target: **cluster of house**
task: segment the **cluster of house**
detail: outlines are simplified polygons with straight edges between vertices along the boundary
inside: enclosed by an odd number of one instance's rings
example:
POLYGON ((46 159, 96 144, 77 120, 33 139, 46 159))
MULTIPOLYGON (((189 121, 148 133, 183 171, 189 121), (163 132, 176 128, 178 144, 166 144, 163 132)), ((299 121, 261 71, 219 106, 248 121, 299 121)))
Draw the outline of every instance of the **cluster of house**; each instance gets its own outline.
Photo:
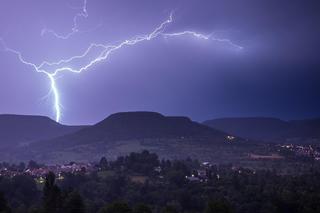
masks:
POLYGON ((63 179, 63 173, 76 173, 83 172, 85 173, 94 171, 98 169, 96 166, 90 163, 68 163, 70 164, 58 165, 50 165, 40 166, 37 168, 28 168, 24 170, 11 169, 9 168, 4 167, 0 169, 0 176, 14 177, 14 176, 26 174, 36 178, 44 179, 45 175, 49 173, 50 171, 54 173, 57 177, 59 179, 63 179))
POLYGON ((256 174, 256 171, 253 169, 244 168, 236 166, 228 165, 217 165, 219 164, 214 165, 208 162, 203 162, 198 170, 196 170, 189 176, 184 177, 190 182, 195 182, 204 183, 208 182, 209 178, 215 178, 216 180, 220 180, 221 178, 221 171, 223 175, 225 170, 226 169, 230 169, 234 172, 241 174, 242 173, 248 174, 248 173, 252 174, 256 174))
MULTIPOLYGON (((194 171, 190 176, 186 176, 185 178, 190 182, 207 182, 209 178, 209 169, 213 166, 208 162, 203 162, 200 166, 200 168, 194 171)), ((217 178, 219 178, 218 175, 217 178)))
POLYGON ((0 176, 13 177, 17 175, 20 175, 21 173, 21 172, 13 170, 9 169, 11 168, 4 168, 6 167, 0 169, 0 176))
POLYGON ((315 147, 311 145, 298 145, 291 144, 287 145, 281 145, 282 148, 288 149, 296 154, 296 155, 301 156, 311 157, 315 159, 316 160, 320 160, 320 153, 319 148, 315 147))

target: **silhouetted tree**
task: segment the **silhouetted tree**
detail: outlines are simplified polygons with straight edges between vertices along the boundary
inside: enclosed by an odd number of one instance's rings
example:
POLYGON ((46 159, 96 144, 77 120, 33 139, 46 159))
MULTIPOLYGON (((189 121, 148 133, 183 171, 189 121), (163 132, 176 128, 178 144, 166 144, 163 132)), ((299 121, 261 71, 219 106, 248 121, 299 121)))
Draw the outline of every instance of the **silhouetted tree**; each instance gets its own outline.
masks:
POLYGON ((104 207, 98 212, 101 213, 132 213, 132 209, 129 207, 127 203, 120 202, 116 202, 111 204, 110 204, 105 207, 104 207))
POLYGON ((63 212, 68 213, 84 213, 85 211, 85 205, 83 200, 81 196, 78 192, 74 191, 70 193, 69 193, 65 201, 65 206, 64 204, 63 212))
POLYGON ((5 198, 3 193, 1 191, 0 193, 0 213, 10 213, 11 211, 11 210, 8 205, 7 200, 5 198))
POLYGON ((23 206, 27 207, 31 206, 39 197, 40 199, 40 194, 38 191, 36 183, 33 178, 33 177, 25 175, 18 175, 11 178, 11 182, 15 188, 14 192, 9 193, 15 193, 11 195, 14 199, 18 197, 19 197, 20 205, 25 205, 23 206))
POLYGON ((61 205, 61 192, 59 188, 55 183, 55 175, 53 172, 49 172, 46 177, 45 184, 43 190, 43 195, 44 209, 46 213, 52 213, 59 212, 61 205))
POLYGON ((162 213, 178 213, 178 210, 173 206, 167 206, 163 209, 162 213))
POLYGON ((205 213, 231 213, 233 212, 231 207, 229 203, 227 201, 223 200, 212 200, 208 202, 207 209, 206 207, 205 213))
POLYGON ((103 170, 107 170, 108 168, 108 162, 106 158, 104 157, 102 157, 99 163, 99 167, 103 170))
POLYGON ((39 207, 34 206, 32 207, 28 210, 28 213, 43 213, 43 210, 39 207))
POLYGON ((152 213, 152 211, 150 207, 144 204, 140 204, 138 205, 134 208, 133 213, 152 213))

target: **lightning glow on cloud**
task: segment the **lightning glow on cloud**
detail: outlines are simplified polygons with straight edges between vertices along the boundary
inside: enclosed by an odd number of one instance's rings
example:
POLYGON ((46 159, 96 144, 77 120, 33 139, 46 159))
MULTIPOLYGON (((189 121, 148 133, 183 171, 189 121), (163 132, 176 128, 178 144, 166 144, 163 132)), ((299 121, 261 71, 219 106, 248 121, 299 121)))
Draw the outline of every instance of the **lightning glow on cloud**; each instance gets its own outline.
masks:
MULTIPOLYGON (((56 81, 58 74, 65 72, 80 73, 87 70, 97 63, 107 60, 112 53, 126 46, 132 46, 145 41, 149 41, 159 37, 170 38, 168 37, 191 36, 199 39, 216 41, 225 43, 239 50, 244 48, 227 39, 222 39, 214 37, 212 34, 208 35, 201 34, 193 31, 187 31, 172 33, 165 33, 165 30, 168 25, 173 22, 173 17, 171 13, 169 18, 163 22, 151 32, 145 35, 136 36, 113 45, 109 45, 92 43, 88 47, 82 54, 58 61, 54 62, 43 61, 41 64, 37 65, 31 62, 25 60, 21 52, 10 48, 5 44, 4 40, 0 38, 0 41, 5 51, 15 54, 21 63, 29 66, 39 73, 46 75, 50 81, 51 92, 53 96, 53 106, 55 113, 55 119, 58 123, 61 119, 61 108, 60 95, 56 81), (99 50, 99 54, 88 62, 77 68, 72 67, 72 63, 76 60, 87 59, 89 54, 93 51, 96 51, 99 50)), ((64 35, 59 35, 52 30, 47 30, 46 33, 51 33, 58 38, 65 39, 69 39, 74 34, 78 32, 78 17, 87 17, 88 15, 86 8, 87 1, 85 0, 82 12, 78 14, 74 17, 74 25, 70 34, 64 35)))

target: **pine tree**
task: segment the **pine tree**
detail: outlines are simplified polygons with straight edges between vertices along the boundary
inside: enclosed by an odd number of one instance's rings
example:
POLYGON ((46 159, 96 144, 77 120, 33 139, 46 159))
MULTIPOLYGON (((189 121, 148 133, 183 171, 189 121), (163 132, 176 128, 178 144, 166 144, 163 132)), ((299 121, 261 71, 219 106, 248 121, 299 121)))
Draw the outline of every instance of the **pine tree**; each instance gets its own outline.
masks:
POLYGON ((105 207, 104 207, 98 212, 101 213, 132 213, 132 209, 129 207, 127 203, 117 202, 116 203, 110 204, 105 207))
POLYGON ((59 188, 55 183, 55 174, 51 172, 49 172, 46 177, 45 184, 43 190, 43 198, 44 206, 43 206, 46 213, 54 213, 59 212, 61 205, 61 192, 59 188))
POLYGON ((10 213, 11 211, 8 205, 7 201, 4 196, 4 194, 0 192, 0 213, 10 213))
POLYGON ((83 200, 81 196, 78 192, 75 191, 70 193, 69 192, 68 196, 65 201, 65 205, 63 209, 63 212, 68 213, 85 213, 85 205, 83 200))

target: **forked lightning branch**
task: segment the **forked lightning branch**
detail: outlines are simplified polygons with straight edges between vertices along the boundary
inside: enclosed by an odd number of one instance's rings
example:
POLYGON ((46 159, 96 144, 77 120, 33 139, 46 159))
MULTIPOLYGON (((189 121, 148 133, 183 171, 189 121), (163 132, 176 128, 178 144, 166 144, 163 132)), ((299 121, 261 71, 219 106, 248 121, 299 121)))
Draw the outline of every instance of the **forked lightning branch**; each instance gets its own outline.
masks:
MULTIPOLYGON (((244 49, 242 47, 232 42, 231 40, 223 38, 218 38, 211 34, 207 35, 192 31, 193 30, 179 32, 169 33, 165 31, 167 26, 173 22, 173 15, 171 13, 168 19, 163 22, 148 34, 144 35, 135 36, 129 39, 110 45, 106 45, 102 43, 91 43, 88 47, 82 54, 76 55, 66 59, 62 59, 55 62, 44 61, 40 64, 36 64, 26 60, 21 52, 7 46, 4 40, 0 37, 0 42, 3 47, 3 50, 16 55, 19 61, 24 64, 31 67, 36 72, 46 75, 50 83, 51 91, 53 98, 53 106, 55 113, 55 119, 58 123, 62 116, 59 89, 56 81, 58 74, 65 72, 70 72, 78 74, 89 69, 94 65, 98 63, 106 60, 110 57, 112 53, 126 46, 132 46, 141 42, 145 42, 153 40, 158 37, 170 38, 172 37, 191 36, 197 38, 197 39, 210 40, 217 42, 222 42, 227 44, 238 50, 244 49), (74 68, 71 63, 76 60, 87 59, 89 54, 93 51, 98 51, 99 51, 96 57, 95 57, 80 67, 74 68)), ((69 39, 74 34, 78 32, 78 19, 81 17, 87 18, 88 14, 86 9, 87 1, 85 0, 81 13, 77 14, 74 18, 74 24, 71 30, 71 32, 66 35, 61 35, 52 30, 44 29, 41 34, 50 33, 59 39, 69 39)))

